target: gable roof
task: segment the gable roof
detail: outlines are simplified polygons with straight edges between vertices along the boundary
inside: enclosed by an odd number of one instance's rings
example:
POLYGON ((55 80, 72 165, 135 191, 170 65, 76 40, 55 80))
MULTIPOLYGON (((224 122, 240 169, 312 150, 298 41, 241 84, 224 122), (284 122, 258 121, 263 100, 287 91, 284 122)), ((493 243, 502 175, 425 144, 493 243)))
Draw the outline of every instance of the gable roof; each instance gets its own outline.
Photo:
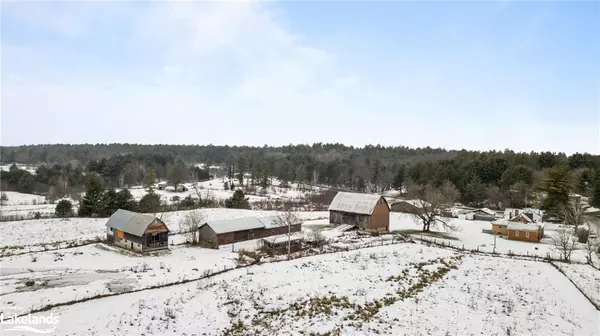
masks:
POLYGON ((497 212, 488 208, 479 208, 481 209, 476 209, 472 212, 482 212, 489 215, 495 215, 496 213, 497 212))
POLYGON ((520 219, 518 218, 522 218, 525 219, 528 223, 532 223, 534 222, 533 218, 533 214, 524 212, 522 212, 517 215, 509 219, 509 221, 514 221, 520 219))
POLYGON ((204 224, 209 226, 216 234, 228 233, 253 229, 264 228, 265 224, 256 217, 242 217, 244 218, 231 219, 208 222, 204 224))
POLYGON ((142 236, 146 230, 149 225, 155 220, 159 220, 163 225, 164 223, 152 215, 133 212, 121 209, 120 209, 113 213, 105 225, 108 227, 129 233, 136 236, 142 236))
POLYGON ((381 195, 357 193, 345 192, 338 192, 332 201, 328 209, 330 211, 341 211, 351 213, 371 215, 380 199, 383 199, 389 209, 387 201, 381 195))

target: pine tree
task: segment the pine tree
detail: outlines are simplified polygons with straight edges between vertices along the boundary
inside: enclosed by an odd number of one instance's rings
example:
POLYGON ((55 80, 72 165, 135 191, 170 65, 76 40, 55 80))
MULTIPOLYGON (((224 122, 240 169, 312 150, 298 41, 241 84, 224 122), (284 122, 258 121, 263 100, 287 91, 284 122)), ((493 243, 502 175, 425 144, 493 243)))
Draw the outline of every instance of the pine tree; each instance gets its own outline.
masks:
POLYGON ((144 186, 151 191, 156 181, 156 173, 154 168, 150 167, 146 169, 146 172, 144 178, 144 186))
POLYGON ((405 176, 406 170, 404 165, 401 165, 398 169, 392 183, 392 187, 397 190, 401 190, 403 186, 405 180, 405 176))
POLYGON ((81 217, 91 217, 97 215, 101 211, 102 207, 102 201, 105 190, 104 181, 101 176, 96 173, 91 173, 87 175, 85 187, 85 194, 79 205, 78 215, 81 217))
POLYGON ((244 192, 240 189, 239 189, 234 192, 234 193, 232 197, 226 200, 225 201, 225 206, 228 208, 249 209, 250 209, 250 206, 248 200, 245 196, 244 192))
POLYGON ((559 212, 569 201, 569 195, 576 184, 575 177, 567 165, 559 165, 553 167, 549 170, 546 178, 543 183, 542 188, 546 193, 546 197, 542 203, 542 209, 552 212, 559 212))

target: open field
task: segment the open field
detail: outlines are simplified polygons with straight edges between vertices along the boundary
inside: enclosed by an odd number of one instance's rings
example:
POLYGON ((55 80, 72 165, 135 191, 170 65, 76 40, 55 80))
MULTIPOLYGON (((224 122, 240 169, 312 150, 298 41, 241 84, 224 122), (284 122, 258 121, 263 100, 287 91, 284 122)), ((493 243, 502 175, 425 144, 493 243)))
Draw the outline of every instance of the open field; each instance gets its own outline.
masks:
MULTIPOLYGON (((170 250, 142 256, 98 242, 64 249, 62 244, 73 244, 105 234, 105 219, 32 220, 3 223, 1 245, 3 252, 20 251, 20 255, 4 255, 0 259, 0 313, 21 313, 82 300, 92 300, 50 309, 33 315, 55 314, 63 321, 81 321, 77 323, 62 322, 57 328, 57 335, 149 334, 192 334, 201 329, 207 335, 243 335, 304 334, 381 335, 423 334, 434 335, 579 335, 600 336, 600 314, 566 277, 549 263, 510 259, 507 252, 544 254, 551 249, 546 240, 536 244, 498 239, 496 251, 504 256, 490 257, 468 253, 471 248, 491 252, 491 246, 483 243, 492 237, 480 231, 489 226, 488 222, 455 220, 462 230, 449 234, 441 232, 427 238, 466 247, 464 252, 408 243, 380 246, 395 239, 394 235, 360 236, 353 232, 342 232, 328 225, 328 212, 297 212, 305 220, 304 231, 318 230, 330 241, 330 249, 362 249, 320 255, 235 269, 237 253, 233 250, 256 248, 257 240, 222 246, 217 250, 181 245, 171 246, 170 250), (58 250, 26 253, 53 243, 58 250), (225 269, 225 273, 202 279, 206 276, 225 269)), ((589 266, 560 264, 561 269, 591 300, 597 300, 598 272, 589 266)), ((273 215, 277 212, 228 209, 200 209, 208 220, 273 215)), ((390 227, 420 237, 419 227, 409 216, 393 213, 390 227)), ((187 211, 170 212, 164 218, 173 232, 169 243, 179 244, 185 241, 185 234, 178 234, 180 223, 187 211)))
MULTIPOLYGON (((61 319, 56 330, 57 335, 143 334, 150 335, 179 334, 191 335, 201 330, 206 335, 298 335, 302 334, 323 335, 328 332, 337 332, 341 335, 508 335, 570 335, 597 336, 600 331, 597 311, 557 270, 547 263, 465 255, 456 252, 414 244, 401 244, 304 258, 286 262, 270 263, 232 271, 206 279, 172 287, 111 297, 53 309, 51 313, 61 319)), ((33 316, 45 316, 51 312, 42 312, 33 316)))

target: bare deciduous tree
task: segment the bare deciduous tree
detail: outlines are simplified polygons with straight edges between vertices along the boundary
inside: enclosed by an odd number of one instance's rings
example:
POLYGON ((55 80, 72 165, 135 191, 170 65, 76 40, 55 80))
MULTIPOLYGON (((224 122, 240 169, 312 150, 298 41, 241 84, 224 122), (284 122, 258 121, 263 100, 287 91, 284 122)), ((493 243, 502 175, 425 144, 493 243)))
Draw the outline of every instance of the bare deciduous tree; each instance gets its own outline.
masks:
POLYGON ((552 236, 551 240, 553 247, 553 249, 561 255, 562 260, 567 261, 565 262, 570 262, 571 256, 574 250, 576 250, 576 238, 572 235, 570 231, 565 229, 560 229, 562 230, 558 230, 556 234, 552 236))
POLYGON ((282 227, 287 227, 288 229, 286 234, 288 238, 288 244, 287 249, 288 255, 288 259, 290 258, 291 248, 291 238, 292 234, 291 227, 293 225, 300 224, 301 221, 296 214, 290 211, 280 213, 273 222, 274 225, 282 227))
POLYGON ((442 213, 456 201, 457 190, 450 184, 444 184, 441 188, 437 188, 430 185, 424 186, 414 186, 409 189, 409 195, 416 199, 415 202, 418 209, 411 214, 416 222, 423 225, 422 231, 429 232, 432 226, 436 227, 440 223, 446 231, 458 231, 458 226, 452 224, 450 219, 442 217, 442 213))
POLYGON ((187 213, 184 218, 180 223, 180 231, 185 234, 191 244, 198 244, 199 229, 206 221, 204 216, 201 211, 195 210, 187 213))
POLYGON ((573 226, 575 233, 581 225, 585 224, 588 220, 588 216, 586 215, 586 211, 589 207, 581 205, 580 203, 569 203, 563 207, 561 211, 561 215, 564 219, 565 224, 573 226))

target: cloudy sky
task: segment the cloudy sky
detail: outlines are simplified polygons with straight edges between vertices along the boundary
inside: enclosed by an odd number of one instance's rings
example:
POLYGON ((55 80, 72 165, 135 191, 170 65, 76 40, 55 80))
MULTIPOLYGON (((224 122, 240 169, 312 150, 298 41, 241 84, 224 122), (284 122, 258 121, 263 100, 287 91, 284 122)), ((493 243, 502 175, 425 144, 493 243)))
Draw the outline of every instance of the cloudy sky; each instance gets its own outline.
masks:
POLYGON ((52 143, 93 143, 126 142, 134 143, 279 145, 292 143, 337 142, 355 145, 376 144, 478 149, 547 150, 600 153, 600 4, 592 2, 365 2, 138 2, 2 2, 1 145, 52 143))

